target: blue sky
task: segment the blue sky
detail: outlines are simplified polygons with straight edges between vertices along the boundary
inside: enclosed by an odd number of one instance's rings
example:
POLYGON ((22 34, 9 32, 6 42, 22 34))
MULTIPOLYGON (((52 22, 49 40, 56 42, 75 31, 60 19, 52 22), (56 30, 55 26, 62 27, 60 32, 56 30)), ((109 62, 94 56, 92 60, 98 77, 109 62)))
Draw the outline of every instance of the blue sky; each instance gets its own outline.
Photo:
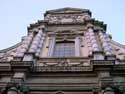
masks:
POLYGON ((107 24, 107 33, 111 34, 113 36, 113 40, 114 40, 123 44, 125 44, 125 4, 125 0, 0 0, 0 45, 0 49, 7 48, 21 41, 21 37, 25 36, 27 33, 27 27, 28 25, 37 21, 43 19, 43 13, 47 10, 59 8, 70 7, 83 8, 90 9, 90 10, 92 13, 92 17, 105 22, 103 23, 107 24))

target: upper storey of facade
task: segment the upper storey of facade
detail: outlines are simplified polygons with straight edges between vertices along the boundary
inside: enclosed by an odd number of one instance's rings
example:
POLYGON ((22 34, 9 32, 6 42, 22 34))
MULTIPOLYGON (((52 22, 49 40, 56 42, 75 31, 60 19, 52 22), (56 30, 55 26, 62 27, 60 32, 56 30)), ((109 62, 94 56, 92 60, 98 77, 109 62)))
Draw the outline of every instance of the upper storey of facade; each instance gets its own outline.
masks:
POLYGON ((87 9, 70 8, 60 8, 62 9, 58 9, 46 11, 46 13, 44 15, 44 20, 40 20, 34 24, 30 24, 30 26, 28 28, 29 31, 32 31, 36 26, 38 30, 38 28, 46 27, 47 31, 55 31, 53 32, 57 31, 57 32, 63 30, 71 30, 69 31, 76 30, 82 30, 86 29, 86 25, 89 23, 93 23, 91 24, 95 25, 94 28, 101 28, 105 30, 106 30, 106 24, 103 23, 103 22, 96 20, 91 17, 91 12, 87 9), (58 28, 58 27, 62 27, 61 26, 66 28, 59 28, 59 31, 58 28), (82 27, 79 26, 83 25, 82 26, 82 27), (69 27, 73 26, 72 27, 72 28, 69 27), (54 28, 55 26, 57 28, 54 28), (52 26, 53 28, 51 28, 52 26))
POLYGON ((88 9, 68 8, 62 8, 60 9, 50 10, 45 12, 44 16, 44 20, 40 20, 34 24, 30 24, 28 28, 28 32, 27 36, 23 37, 21 41, 21 42, 14 46, 4 50, 1 50, 0 55, 0 60, 1 62, 6 61, 13 61, 17 60, 22 61, 33 61, 34 59, 53 58, 65 58, 74 59, 72 58, 79 59, 77 58, 88 60, 106 60, 104 59, 111 60, 116 60, 116 63, 124 62, 125 60, 125 45, 120 44, 112 40, 111 36, 107 34, 106 33, 106 24, 100 21, 96 20, 91 17, 91 13, 88 9))
POLYGON ((91 12, 89 10, 83 9, 69 8, 62 8, 64 9, 51 10, 46 12, 45 15, 45 20, 47 20, 49 24, 73 24, 84 23, 85 18, 86 19, 90 19, 91 17, 91 12))

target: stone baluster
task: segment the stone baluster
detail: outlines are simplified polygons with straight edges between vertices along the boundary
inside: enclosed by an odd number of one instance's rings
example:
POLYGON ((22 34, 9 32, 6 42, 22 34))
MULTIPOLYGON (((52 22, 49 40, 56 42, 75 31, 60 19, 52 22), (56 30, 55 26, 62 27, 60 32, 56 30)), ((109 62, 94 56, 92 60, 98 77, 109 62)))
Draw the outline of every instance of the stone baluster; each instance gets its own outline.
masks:
POLYGON ((45 36, 45 34, 43 34, 43 35, 38 46, 38 48, 35 55, 38 56, 39 56, 42 48, 44 44, 45 36))
POLYGON ((28 51, 28 49, 33 37, 33 34, 30 34, 23 43, 22 49, 23 49, 25 53, 27 49, 28 51))
POLYGON ((113 54, 111 46, 109 43, 109 41, 107 39, 106 35, 104 33, 103 34, 101 30, 99 33, 102 44, 102 45, 104 49, 105 54, 108 55, 112 55, 113 54))
POLYGON ((92 55, 92 45, 90 39, 89 32, 86 32, 85 35, 87 43, 87 44, 89 51, 89 55, 92 55))
POLYGON ((34 53, 36 53, 36 51, 40 42, 42 34, 42 30, 40 30, 33 40, 33 41, 29 50, 29 52, 34 53))
POLYGON ((53 54, 55 43, 55 37, 52 37, 49 41, 49 47, 48 56, 50 56, 50 58, 53 54))
POLYGON ((89 27, 88 30, 90 38, 92 44, 93 52, 99 51, 99 47, 96 40, 94 32, 92 27, 89 27))
POLYGON ((76 37, 75 42, 75 56, 80 56, 80 38, 78 37, 76 37))
POLYGON ((22 46, 22 44, 19 48, 18 46, 16 53, 15 51, 15 57, 22 57, 24 54, 20 51, 22 46))
POLYGON ((88 28, 88 30, 85 35, 87 40, 87 44, 89 49, 89 55, 92 55, 94 52, 94 60, 103 60, 104 58, 103 53, 102 55, 101 51, 99 47, 99 43, 98 45, 96 38, 93 28, 93 26, 91 25, 89 26, 88 26, 87 30, 88 28))
POLYGON ((17 50, 15 54, 15 57, 23 57, 24 53, 27 51, 29 46, 31 42, 33 37, 33 33, 31 33, 26 37, 25 38, 22 43, 22 44, 17 50))
POLYGON ((42 33, 41 29, 36 35, 33 40, 29 49, 28 53, 25 53, 23 60, 24 61, 32 61, 33 59, 33 53, 37 54, 36 53, 36 51, 40 42, 42 34, 42 33))

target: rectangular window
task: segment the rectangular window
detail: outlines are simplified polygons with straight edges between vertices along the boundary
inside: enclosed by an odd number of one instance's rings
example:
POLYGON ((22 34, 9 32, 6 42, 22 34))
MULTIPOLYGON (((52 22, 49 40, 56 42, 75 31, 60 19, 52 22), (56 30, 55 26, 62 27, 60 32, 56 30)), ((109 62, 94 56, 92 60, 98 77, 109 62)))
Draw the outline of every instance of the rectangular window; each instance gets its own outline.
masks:
POLYGON ((75 49, 74 42, 58 42, 55 44, 54 53, 53 51, 53 56, 60 57, 66 57, 75 56, 75 49))

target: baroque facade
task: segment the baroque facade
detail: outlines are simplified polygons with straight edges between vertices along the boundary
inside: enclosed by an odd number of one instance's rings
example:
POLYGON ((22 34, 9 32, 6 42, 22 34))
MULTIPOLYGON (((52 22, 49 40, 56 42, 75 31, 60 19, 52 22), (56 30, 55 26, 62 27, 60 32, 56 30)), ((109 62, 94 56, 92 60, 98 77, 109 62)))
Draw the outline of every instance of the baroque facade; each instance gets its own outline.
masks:
POLYGON ((0 94, 125 94, 125 46, 112 40, 112 37, 106 33, 106 24, 91 17, 91 13, 88 9, 70 8, 60 8, 62 9, 48 10, 44 15, 44 20, 40 20, 34 24, 30 24, 28 28, 28 34, 22 38, 21 42, 9 48, 0 51, 0 94))

